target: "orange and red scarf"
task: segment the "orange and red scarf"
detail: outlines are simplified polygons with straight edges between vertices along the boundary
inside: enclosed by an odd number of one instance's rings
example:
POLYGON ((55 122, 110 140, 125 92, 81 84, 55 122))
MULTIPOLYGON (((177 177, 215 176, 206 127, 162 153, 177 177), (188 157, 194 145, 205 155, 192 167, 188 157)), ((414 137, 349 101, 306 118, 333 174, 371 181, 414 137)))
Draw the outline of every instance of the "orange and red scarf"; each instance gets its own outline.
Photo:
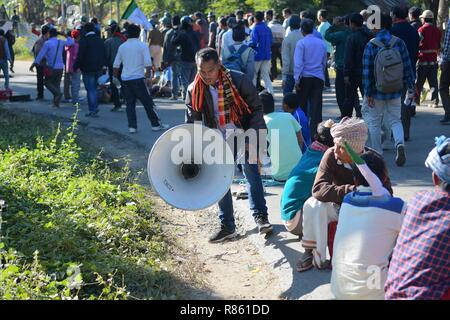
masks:
MULTIPOLYGON (((221 66, 218 79, 218 100, 219 120, 218 125, 223 128, 230 122, 241 125, 241 119, 246 115, 252 113, 246 102, 244 101, 233 83, 230 73, 225 67, 221 66)), ((208 90, 208 86, 203 81, 199 74, 197 72, 194 82, 192 93, 192 106, 195 112, 202 112, 204 102, 205 90, 208 90)))

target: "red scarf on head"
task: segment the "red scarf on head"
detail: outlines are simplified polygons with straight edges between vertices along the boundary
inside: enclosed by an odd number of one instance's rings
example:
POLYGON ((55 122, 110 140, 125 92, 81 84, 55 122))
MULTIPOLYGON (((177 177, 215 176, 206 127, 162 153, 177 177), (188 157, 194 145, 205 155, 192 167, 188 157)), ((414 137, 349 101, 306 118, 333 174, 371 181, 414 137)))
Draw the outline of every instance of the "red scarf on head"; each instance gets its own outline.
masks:
MULTIPOLYGON (((218 92, 219 126, 224 127, 230 122, 241 125, 241 120, 246 114, 251 114, 251 110, 245 101, 244 101, 233 83, 230 73, 224 66, 220 67, 218 81, 218 92)), ((208 86, 203 81, 198 72, 194 81, 192 93, 192 106, 195 112, 201 112, 203 108, 205 90, 208 90, 208 86)))

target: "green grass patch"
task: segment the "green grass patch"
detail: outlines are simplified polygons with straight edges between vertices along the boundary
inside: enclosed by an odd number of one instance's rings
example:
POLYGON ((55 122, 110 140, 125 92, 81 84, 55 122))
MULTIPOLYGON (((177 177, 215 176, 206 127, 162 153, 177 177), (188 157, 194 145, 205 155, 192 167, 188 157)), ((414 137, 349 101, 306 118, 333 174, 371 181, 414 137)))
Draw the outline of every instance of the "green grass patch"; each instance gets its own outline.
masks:
POLYGON ((119 167, 118 160, 109 162, 97 156, 84 152, 77 140, 75 132, 76 124, 65 130, 56 123, 16 114, 0 109, 0 199, 5 200, 7 207, 0 214, 0 299, 155 299, 178 298, 177 281, 169 271, 168 247, 161 231, 161 226, 143 187, 137 184, 127 165, 119 167))

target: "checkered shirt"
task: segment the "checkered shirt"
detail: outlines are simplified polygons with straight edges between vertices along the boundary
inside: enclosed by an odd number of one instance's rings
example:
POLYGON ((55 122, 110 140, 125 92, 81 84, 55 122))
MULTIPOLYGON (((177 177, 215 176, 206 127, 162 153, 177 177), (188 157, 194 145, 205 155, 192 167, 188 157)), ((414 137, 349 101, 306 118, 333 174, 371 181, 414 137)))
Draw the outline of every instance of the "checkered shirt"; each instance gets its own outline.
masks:
POLYGON ((385 287, 385 299, 441 299, 450 288, 450 194, 445 191, 427 191, 418 193, 414 199, 409 203, 401 231, 394 250, 385 287))
MULTIPOLYGON (((363 85, 365 96, 384 101, 396 99, 402 96, 402 90, 394 93, 382 93, 377 90, 375 84, 374 65, 375 58, 380 49, 380 48, 369 42, 366 46, 363 57, 363 85)), ((394 46, 400 53, 403 61, 404 75, 404 81, 407 85, 409 89, 414 89, 415 74, 411 65, 411 62, 407 48, 403 40, 399 39, 394 46)), ((392 36, 387 30, 382 30, 376 34, 376 39, 385 44, 388 44, 392 36)))
POLYGON ((444 40, 444 44, 442 53, 442 57, 444 61, 450 62, 450 20, 449 20, 445 33, 444 40))

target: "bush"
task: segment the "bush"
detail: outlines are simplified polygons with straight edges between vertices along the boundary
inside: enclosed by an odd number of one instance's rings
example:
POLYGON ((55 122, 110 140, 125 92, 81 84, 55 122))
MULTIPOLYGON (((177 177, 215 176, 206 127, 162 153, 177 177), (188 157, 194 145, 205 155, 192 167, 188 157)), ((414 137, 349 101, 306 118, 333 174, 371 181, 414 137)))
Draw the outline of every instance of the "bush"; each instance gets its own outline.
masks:
POLYGON ((8 299, 82 299, 163 298, 172 297, 175 292, 173 279, 165 266, 167 250, 157 217, 151 210, 152 206, 146 195, 146 190, 134 182, 127 166, 115 170, 104 160, 84 154, 76 142, 75 125, 65 131, 56 126, 53 131, 47 122, 45 127, 28 120, 20 120, 6 111, 0 109, 0 197, 6 201, 7 209, 3 212, 0 223, 0 297, 8 299), (42 134, 33 141, 32 134, 39 128, 42 134))
POLYGON ((15 59, 17 60, 32 61, 34 57, 30 50, 26 45, 27 39, 26 37, 18 37, 17 39, 16 37, 16 42, 13 47, 15 55, 15 59))

